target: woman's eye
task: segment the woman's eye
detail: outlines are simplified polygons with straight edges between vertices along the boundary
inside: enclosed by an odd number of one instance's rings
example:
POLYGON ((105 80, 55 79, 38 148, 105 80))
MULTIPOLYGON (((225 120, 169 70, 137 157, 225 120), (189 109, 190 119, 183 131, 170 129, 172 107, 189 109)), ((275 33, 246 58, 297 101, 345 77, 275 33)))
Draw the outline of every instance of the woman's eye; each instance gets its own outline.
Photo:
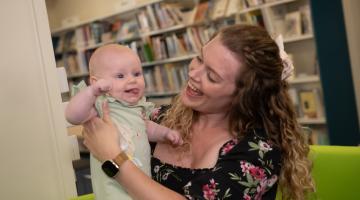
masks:
POLYGON ((212 79, 211 72, 207 72, 207 78, 208 78, 210 82, 216 82, 216 81, 213 77, 212 79))
POLYGON ((119 74, 115 77, 118 78, 124 78, 124 75, 123 74, 119 74))

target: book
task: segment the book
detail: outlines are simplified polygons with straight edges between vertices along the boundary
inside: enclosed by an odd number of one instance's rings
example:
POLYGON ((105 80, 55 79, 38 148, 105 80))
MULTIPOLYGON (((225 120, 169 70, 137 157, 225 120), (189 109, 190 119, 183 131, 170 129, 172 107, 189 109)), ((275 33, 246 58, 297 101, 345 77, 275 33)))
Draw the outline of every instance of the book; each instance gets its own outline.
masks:
POLYGON ((68 55, 66 55, 65 60, 65 67, 67 71, 67 74, 71 75, 78 74, 79 74, 80 71, 77 60, 76 55, 72 54, 68 55))
POLYGON ((301 6, 299 9, 301 16, 301 29, 302 34, 311 34, 313 32, 312 29, 312 23, 310 10, 310 6, 308 5, 303 5, 305 6, 301 6))
POLYGON ((301 15, 299 11, 293 11, 295 12, 290 12, 285 15, 285 23, 284 32, 285 30, 284 36, 288 38, 291 37, 293 37, 300 36, 302 32, 301 29, 301 15))
POLYGON ((197 31, 198 30, 194 27, 189 29, 191 29, 192 36, 194 40, 196 47, 198 50, 198 52, 200 52, 203 44, 202 43, 197 31))
POLYGON ((200 3, 196 6, 196 10, 194 18, 194 22, 197 23, 205 21, 208 16, 209 2, 207 1, 205 1, 200 3))
POLYGON ((146 14, 145 10, 141 10, 137 15, 138 24, 139 24, 141 32, 148 32, 152 29, 151 28, 149 24, 148 18, 146 14))
POLYGON ((161 72, 161 66, 155 66, 154 69, 154 76, 155 84, 156 92, 164 92, 164 85, 161 72))
POLYGON ((168 82, 168 86, 167 88, 168 90, 166 91, 171 92, 175 92, 175 86, 174 79, 172 71, 174 67, 171 63, 168 63, 163 66, 164 71, 165 71, 168 82))
POLYGON ((159 60, 163 59, 161 51, 161 44, 160 37, 153 37, 151 38, 152 42, 154 57, 155 60, 159 60))
POLYGON ((147 13, 150 19, 152 30, 158 30, 159 28, 158 22, 155 16, 155 14, 152 6, 151 5, 147 5, 146 8, 147 13))
POLYGON ((177 24, 182 24, 184 23, 183 14, 179 6, 174 5, 170 5, 166 4, 165 7, 166 9, 172 17, 173 19, 176 23, 177 24))
POLYGON ((289 88, 288 93, 293 104, 295 109, 295 111, 298 117, 302 116, 301 115, 301 113, 299 101, 297 90, 294 88, 289 88))
POLYGON ((224 15, 229 16, 236 14, 240 9, 240 0, 228 0, 228 4, 226 10, 226 14, 224 15))
POLYGON ((193 48, 193 53, 199 53, 201 48, 201 44, 199 48, 198 44, 199 46, 198 42, 195 42, 195 38, 192 32, 191 28, 187 28, 186 33, 189 43, 193 48))
POLYGON ((176 34, 173 34, 173 38, 175 42, 175 45, 177 49, 177 55, 180 56, 186 55, 187 53, 184 41, 183 42, 182 38, 178 38, 176 34))
POLYGON ((304 117, 309 118, 316 118, 318 117, 318 113, 317 112, 318 108, 316 97, 313 91, 311 90, 304 90, 299 92, 300 102, 300 104, 304 117))
POLYGON ((145 91, 146 93, 150 93, 155 92, 155 87, 153 70, 144 70, 144 76, 145 84, 146 88, 145 86, 145 91))
POLYGON ((171 14, 169 13, 164 5, 165 4, 161 4, 160 6, 162 14, 164 17, 165 22, 166 26, 166 27, 170 27, 176 25, 176 23, 171 14))
POLYGON ((211 17, 213 20, 216 19, 220 18, 225 16, 225 13, 227 8, 228 0, 213 0, 213 3, 211 17))
POLYGON ((315 102, 317 106, 317 117, 324 117, 325 113, 324 114, 323 103, 323 96, 321 92, 320 88, 313 88, 312 90, 314 94, 315 98, 315 102))
POLYGON ((159 24, 160 28, 164 28, 168 27, 167 21, 165 17, 164 13, 161 7, 160 8, 160 4, 156 3, 158 4, 154 4, 154 7, 155 13, 159 22, 159 24))

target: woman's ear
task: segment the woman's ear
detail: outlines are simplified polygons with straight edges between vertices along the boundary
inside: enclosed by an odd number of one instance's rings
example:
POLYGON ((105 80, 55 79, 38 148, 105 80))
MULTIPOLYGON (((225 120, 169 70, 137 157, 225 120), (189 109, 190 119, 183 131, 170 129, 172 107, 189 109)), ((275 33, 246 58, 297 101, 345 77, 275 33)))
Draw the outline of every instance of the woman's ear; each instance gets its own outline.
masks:
POLYGON ((97 80, 97 77, 91 75, 89 79, 90 83, 90 85, 94 84, 97 80))

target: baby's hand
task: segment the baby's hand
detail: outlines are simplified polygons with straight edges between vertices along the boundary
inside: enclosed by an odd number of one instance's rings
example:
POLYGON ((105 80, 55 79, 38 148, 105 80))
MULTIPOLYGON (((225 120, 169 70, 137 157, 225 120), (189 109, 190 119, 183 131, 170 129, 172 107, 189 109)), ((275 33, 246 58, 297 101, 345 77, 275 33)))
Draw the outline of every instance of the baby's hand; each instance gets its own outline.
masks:
POLYGON ((92 86, 93 90, 95 96, 98 96, 104 94, 108 92, 112 89, 112 82, 108 80, 103 79, 99 79, 99 80, 95 82, 92 86))
POLYGON ((181 137, 179 132, 174 130, 171 130, 167 132, 165 136, 165 140, 169 141, 172 145, 177 146, 182 145, 183 143, 183 141, 181 137))

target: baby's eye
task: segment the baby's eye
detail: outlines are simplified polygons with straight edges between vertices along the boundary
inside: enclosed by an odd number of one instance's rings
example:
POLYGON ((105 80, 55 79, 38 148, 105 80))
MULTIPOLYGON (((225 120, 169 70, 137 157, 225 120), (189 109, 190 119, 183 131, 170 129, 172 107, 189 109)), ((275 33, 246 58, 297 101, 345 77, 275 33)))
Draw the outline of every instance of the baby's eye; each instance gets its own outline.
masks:
POLYGON ((134 75, 136 77, 138 77, 142 75, 142 72, 135 72, 134 75))
POLYGON ((122 74, 118 74, 117 73, 116 78, 121 78, 119 79, 124 78, 124 75, 122 74))

